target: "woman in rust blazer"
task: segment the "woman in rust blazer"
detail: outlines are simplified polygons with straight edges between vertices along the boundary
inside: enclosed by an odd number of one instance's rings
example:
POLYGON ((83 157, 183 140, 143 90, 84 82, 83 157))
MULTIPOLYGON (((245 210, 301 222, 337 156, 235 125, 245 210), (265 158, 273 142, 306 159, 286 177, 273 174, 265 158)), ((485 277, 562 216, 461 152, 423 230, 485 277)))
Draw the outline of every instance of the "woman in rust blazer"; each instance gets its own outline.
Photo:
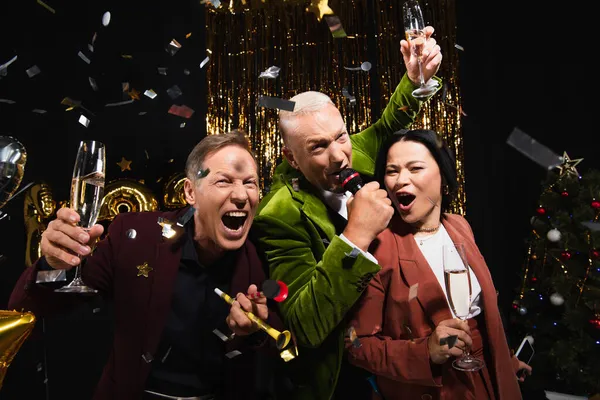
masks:
POLYGON ((350 362, 375 374, 379 394, 374 391, 373 399, 470 399, 517 400, 522 398, 516 374, 519 368, 531 369, 510 354, 497 303, 497 294, 488 268, 476 244, 469 224, 462 216, 442 213, 457 185, 454 158, 435 132, 427 130, 403 130, 394 134, 379 153, 375 175, 380 184, 385 187, 397 211, 389 228, 379 236, 372 250, 382 269, 370 283, 352 321, 347 345, 350 362), (458 320, 449 307, 443 282, 442 245, 462 242, 471 269, 472 303, 467 321, 458 320), (484 361, 484 367, 476 372, 464 372, 452 368, 452 360, 461 355, 467 346, 472 355, 484 361), (449 347, 443 339, 457 335, 455 346, 449 347))

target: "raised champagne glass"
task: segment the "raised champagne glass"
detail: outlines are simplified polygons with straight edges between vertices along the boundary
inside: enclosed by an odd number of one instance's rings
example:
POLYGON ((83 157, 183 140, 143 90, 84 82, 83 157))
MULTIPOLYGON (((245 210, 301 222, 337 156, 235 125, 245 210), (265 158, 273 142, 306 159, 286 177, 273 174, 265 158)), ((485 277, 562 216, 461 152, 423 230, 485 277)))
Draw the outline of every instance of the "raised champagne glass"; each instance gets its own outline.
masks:
POLYGON ((418 0, 408 0, 403 3, 403 12, 405 35, 406 39, 410 46, 413 53, 417 58, 420 78, 420 87, 416 89, 412 92, 413 97, 422 100, 436 92, 436 85, 427 85, 424 79, 422 60, 422 53, 425 47, 426 37, 424 30, 426 26, 425 25, 423 16, 418 0))
MULTIPOLYGON (((449 304, 457 318, 465 321, 469 318, 472 299, 471 273, 466 256, 464 245, 460 243, 455 243, 452 245, 443 245, 443 264, 446 292, 449 304)), ((483 367, 483 361, 470 355, 470 348, 465 348, 462 356, 454 360, 452 365, 455 369, 463 371, 477 371, 483 367)))
MULTIPOLYGON (((99 213, 104 191, 105 175, 105 147, 102 143, 95 141, 81 141, 79 147, 73 173, 71 186, 70 207, 78 213, 80 218, 78 225, 88 232, 95 224, 99 213)), ((70 283, 56 290, 57 292, 76 293, 95 293, 98 291, 84 284, 81 275, 82 264, 85 259, 80 258, 80 262, 76 268, 75 277, 70 283)))

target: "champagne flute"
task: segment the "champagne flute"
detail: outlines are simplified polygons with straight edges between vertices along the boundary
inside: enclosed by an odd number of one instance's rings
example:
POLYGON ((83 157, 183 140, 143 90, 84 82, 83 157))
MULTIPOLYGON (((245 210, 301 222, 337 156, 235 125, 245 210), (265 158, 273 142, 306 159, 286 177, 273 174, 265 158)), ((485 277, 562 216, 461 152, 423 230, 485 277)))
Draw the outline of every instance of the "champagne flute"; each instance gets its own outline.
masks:
POLYGON ((408 0, 403 3, 403 12, 405 35, 407 41, 411 47, 413 54, 417 57, 420 79, 420 87, 416 89, 412 92, 413 97, 420 99, 424 99, 436 92, 435 85, 427 85, 424 80, 422 61, 422 53, 427 39, 424 32, 425 26, 423 15, 418 0, 408 0))
MULTIPOLYGON (((464 245, 460 243, 455 243, 452 245, 443 245, 443 264, 446 292, 449 303, 455 315, 461 320, 466 321, 470 313, 470 309, 472 300, 472 290, 470 269, 467 260, 464 245)), ((465 371, 477 371, 483 367, 483 361, 470 355, 470 350, 466 348, 461 357, 453 361, 453 367, 458 370, 465 371)))
MULTIPOLYGON (((96 222, 99 213, 104 191, 105 171, 105 149, 104 144, 96 141, 81 141, 79 147, 72 177, 71 190, 70 207, 76 211, 80 217, 79 225, 86 231, 90 230, 96 222)), ((76 268, 75 277, 69 284, 56 290, 57 292, 78 293, 97 293, 96 289, 86 286, 81 277, 81 265, 84 260, 80 257, 80 262, 76 268)))

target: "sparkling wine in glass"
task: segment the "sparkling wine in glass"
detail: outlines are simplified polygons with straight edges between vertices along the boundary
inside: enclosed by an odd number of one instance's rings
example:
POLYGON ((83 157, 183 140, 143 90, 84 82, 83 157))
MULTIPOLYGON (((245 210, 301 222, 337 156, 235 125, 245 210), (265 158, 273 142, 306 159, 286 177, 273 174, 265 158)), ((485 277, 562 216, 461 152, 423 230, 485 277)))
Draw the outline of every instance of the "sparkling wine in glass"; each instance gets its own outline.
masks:
MULTIPOLYGON (((77 155, 72 178, 71 188, 70 207, 76 211, 80 217, 79 226, 86 231, 92 228, 96 221, 99 213, 104 191, 105 173, 105 148, 102 143, 95 141, 81 141, 77 155)), ((57 292, 80 293, 97 293, 96 289, 86 286, 81 277, 81 266, 84 260, 82 259, 76 269, 75 276, 71 283, 56 290, 57 292)))
MULTIPOLYGON (((472 293, 471 276, 466 256, 464 245, 459 243, 455 243, 452 245, 443 245, 443 264, 446 292, 449 304, 456 317, 464 321, 469 317, 472 299, 472 293)), ((463 371, 477 371, 483 367, 483 361, 470 355, 470 350, 466 348, 461 357, 454 360, 452 365, 456 369, 463 371)))
POLYGON ((413 54, 417 57, 420 77, 420 87, 416 89, 412 92, 413 97, 420 99, 424 99, 436 92, 436 85, 427 85, 424 80, 422 61, 422 53, 425 46, 426 38, 424 31, 425 25, 423 16, 418 0, 408 0, 403 3, 403 12, 405 35, 407 42, 410 44, 413 54))

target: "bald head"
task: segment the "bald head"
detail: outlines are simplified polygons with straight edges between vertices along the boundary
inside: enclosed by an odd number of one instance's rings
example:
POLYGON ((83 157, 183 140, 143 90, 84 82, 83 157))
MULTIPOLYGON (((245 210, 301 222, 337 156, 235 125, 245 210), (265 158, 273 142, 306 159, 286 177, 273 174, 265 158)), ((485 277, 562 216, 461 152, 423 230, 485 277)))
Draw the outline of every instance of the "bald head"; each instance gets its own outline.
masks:
POLYGON ((307 91, 296 95, 289 100, 295 102, 294 112, 280 110, 279 115, 279 123, 281 134, 285 144, 288 145, 288 141, 289 135, 297 131, 299 126, 298 121, 298 117, 317 112, 322 110, 329 106, 336 107, 330 97, 323 93, 315 91, 307 91))

